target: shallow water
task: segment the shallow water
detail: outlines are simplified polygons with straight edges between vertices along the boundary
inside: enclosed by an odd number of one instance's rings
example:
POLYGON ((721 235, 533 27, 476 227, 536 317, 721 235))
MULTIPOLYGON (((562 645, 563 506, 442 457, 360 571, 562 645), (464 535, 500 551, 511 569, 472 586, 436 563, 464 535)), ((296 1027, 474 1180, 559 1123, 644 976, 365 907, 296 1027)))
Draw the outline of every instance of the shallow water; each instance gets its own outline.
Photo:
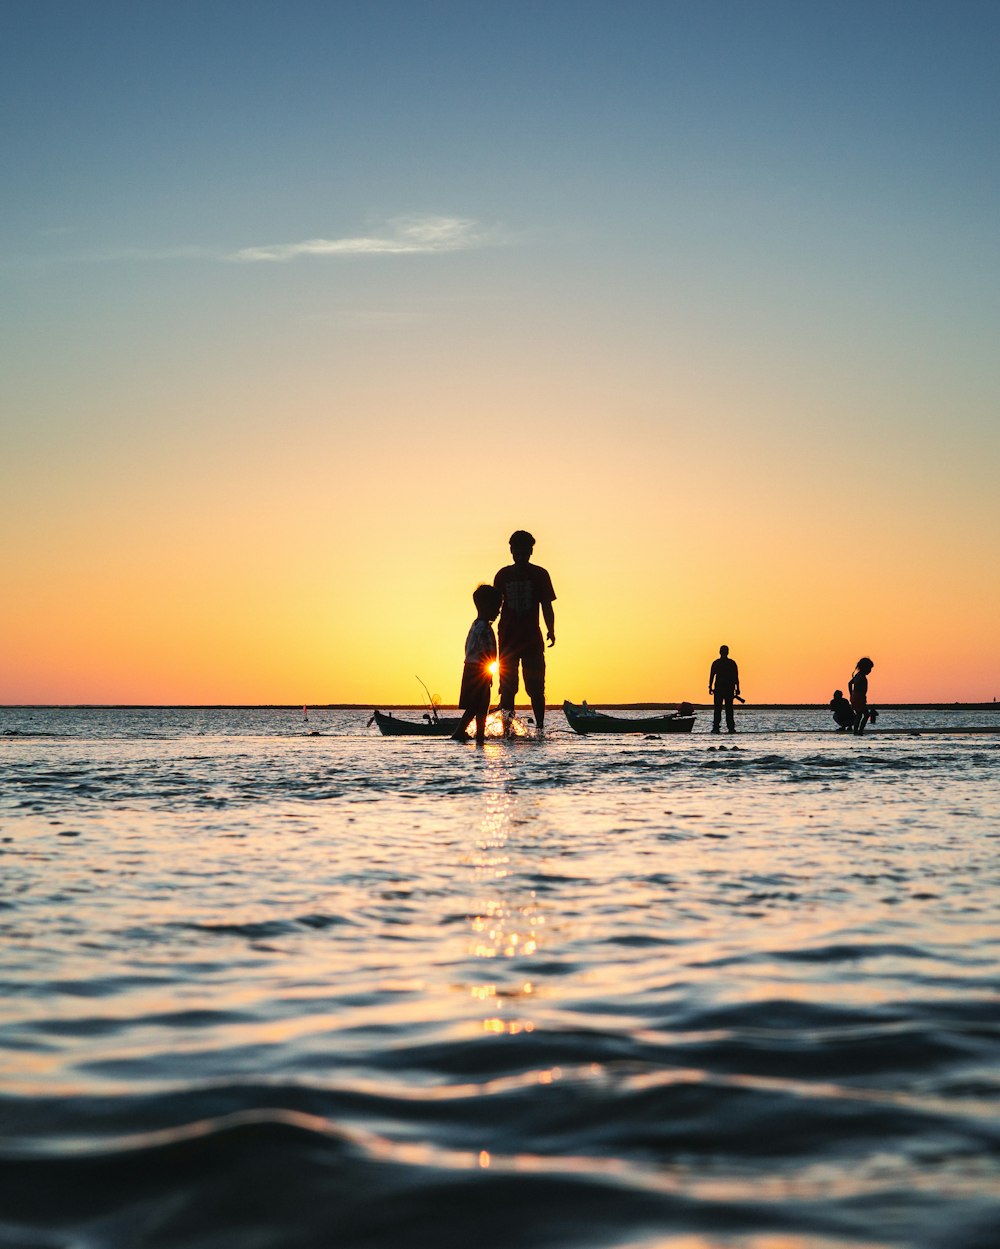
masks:
MULTIPOLYGON (((553 716, 547 740, 471 745, 373 736, 362 712, 253 710, 37 711, 0 708, 0 1245, 86 1249, 463 1245, 791 1249, 903 1245, 947 1249, 995 1246, 1000 1207, 998 928, 1000 735, 834 735, 819 712, 743 713, 737 738, 693 736, 577 739, 553 716)), ((947 728, 958 713, 893 713, 879 727, 947 728)), ((1000 717, 982 712, 959 721, 998 726, 1000 717)))

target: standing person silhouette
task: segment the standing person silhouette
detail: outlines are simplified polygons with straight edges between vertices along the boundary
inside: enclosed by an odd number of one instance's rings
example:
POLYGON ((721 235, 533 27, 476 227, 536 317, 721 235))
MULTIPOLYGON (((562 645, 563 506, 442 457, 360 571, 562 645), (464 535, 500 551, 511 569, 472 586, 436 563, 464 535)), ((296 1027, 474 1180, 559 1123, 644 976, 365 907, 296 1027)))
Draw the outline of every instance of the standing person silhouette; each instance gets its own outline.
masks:
POLYGON ((878 712, 868 706, 868 677, 874 667, 873 661, 867 657, 863 657, 858 662, 848 685, 850 704, 854 711, 854 720, 853 733, 862 734, 869 720, 875 721, 878 712))
POLYGON ((714 694, 713 733, 720 733, 722 710, 725 709, 728 733, 735 733, 734 698, 740 696, 740 688, 738 667, 735 661, 730 658, 728 645, 721 645, 718 658, 712 662, 708 687, 709 694, 714 694))
POLYGON ((556 597, 549 574, 545 569, 530 562, 535 540, 527 531, 519 530, 510 535, 509 544, 514 563, 499 569, 493 585, 504 595, 498 625, 499 663, 499 705, 507 733, 519 686, 518 665, 522 668, 525 689, 530 699, 538 732, 543 730, 545 711, 545 647, 538 618, 540 609, 546 628, 549 647, 555 645, 555 627, 552 603, 556 597))
POLYGON ((468 633, 465 645, 465 659, 459 697, 459 706, 463 713, 458 727, 452 736, 454 740, 467 741, 467 729, 472 720, 476 720, 476 742, 484 742, 493 672, 496 667, 497 643, 491 623, 500 611, 501 595, 492 585, 480 584, 473 592, 473 600, 477 610, 477 616, 468 633))

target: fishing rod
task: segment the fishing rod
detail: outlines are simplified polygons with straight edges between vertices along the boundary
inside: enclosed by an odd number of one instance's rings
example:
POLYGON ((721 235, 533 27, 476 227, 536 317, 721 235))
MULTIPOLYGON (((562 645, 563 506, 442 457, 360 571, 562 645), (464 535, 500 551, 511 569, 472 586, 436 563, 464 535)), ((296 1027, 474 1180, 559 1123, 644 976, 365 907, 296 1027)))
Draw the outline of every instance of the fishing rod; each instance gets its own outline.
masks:
POLYGON ((420 677, 415 677, 423 688, 426 694, 434 724, 438 722, 438 718, 437 710, 433 698, 429 689, 420 677))

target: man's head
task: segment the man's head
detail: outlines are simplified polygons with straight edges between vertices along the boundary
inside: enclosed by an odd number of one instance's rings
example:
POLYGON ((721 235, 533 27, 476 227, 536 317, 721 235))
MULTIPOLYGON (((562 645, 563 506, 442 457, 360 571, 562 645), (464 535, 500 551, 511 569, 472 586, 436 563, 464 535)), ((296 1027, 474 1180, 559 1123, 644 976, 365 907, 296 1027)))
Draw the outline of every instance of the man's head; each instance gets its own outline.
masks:
POLYGON ((724 658, 728 656, 729 652, 729 647, 726 645, 720 645, 719 651, 720 657, 724 658))
POLYGON ((529 562, 536 541, 531 534, 523 529, 513 532, 509 540, 510 550, 516 564, 522 565, 529 562))

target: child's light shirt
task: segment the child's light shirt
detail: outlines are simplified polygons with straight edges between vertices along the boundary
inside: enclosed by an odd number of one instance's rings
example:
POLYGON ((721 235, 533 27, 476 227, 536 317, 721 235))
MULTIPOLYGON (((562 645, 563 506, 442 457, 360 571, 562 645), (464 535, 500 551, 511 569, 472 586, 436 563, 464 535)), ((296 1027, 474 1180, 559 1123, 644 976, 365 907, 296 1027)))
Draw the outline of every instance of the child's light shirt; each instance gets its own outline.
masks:
POLYGON ((477 618, 472 624, 467 637, 465 647, 465 663, 476 664, 494 660, 497 655, 497 643, 491 623, 487 620, 477 618))

